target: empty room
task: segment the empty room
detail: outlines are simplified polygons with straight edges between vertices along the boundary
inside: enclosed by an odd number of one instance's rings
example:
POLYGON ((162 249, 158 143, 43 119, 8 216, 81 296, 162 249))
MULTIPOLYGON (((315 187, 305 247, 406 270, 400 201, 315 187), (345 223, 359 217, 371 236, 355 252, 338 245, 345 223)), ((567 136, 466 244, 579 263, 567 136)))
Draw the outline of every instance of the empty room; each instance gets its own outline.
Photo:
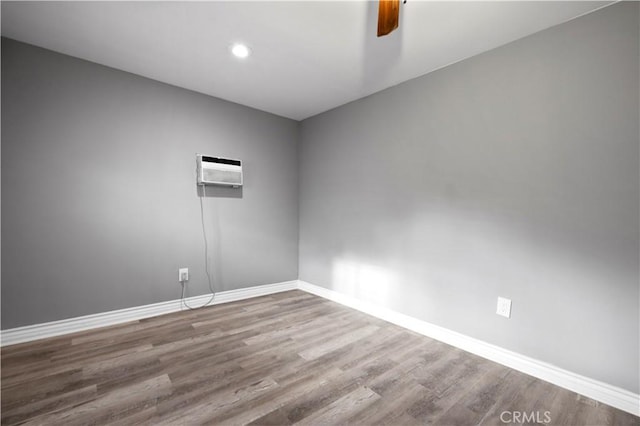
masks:
POLYGON ((640 425, 640 3, 635 1, 207 1, 183 2, 1 1, 1 425, 557 425, 640 425))

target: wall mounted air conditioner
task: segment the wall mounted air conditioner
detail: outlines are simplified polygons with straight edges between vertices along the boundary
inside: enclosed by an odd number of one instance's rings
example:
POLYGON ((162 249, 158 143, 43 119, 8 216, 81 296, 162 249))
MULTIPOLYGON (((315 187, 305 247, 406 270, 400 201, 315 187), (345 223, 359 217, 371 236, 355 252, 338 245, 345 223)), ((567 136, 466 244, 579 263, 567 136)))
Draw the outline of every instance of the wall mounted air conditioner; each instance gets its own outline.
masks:
POLYGON ((230 159, 197 154, 197 181, 198 185, 217 185, 239 187, 243 185, 242 165, 240 160, 230 159))

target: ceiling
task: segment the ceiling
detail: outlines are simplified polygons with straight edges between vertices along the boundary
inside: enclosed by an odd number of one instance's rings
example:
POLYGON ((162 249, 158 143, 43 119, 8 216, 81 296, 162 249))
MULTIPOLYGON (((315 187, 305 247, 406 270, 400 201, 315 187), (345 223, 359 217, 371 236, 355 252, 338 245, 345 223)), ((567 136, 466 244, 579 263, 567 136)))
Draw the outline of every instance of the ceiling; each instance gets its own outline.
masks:
POLYGON ((206 2, 2 2, 2 35, 21 41, 297 120, 309 117, 573 18, 612 3, 587 1, 547 2, 536 1, 466 2, 433 2, 410 0, 401 7, 400 28, 387 37, 376 38, 377 2, 356 1, 206 2), (228 50, 234 42, 245 42, 252 50, 252 56, 243 60, 232 56, 228 50))

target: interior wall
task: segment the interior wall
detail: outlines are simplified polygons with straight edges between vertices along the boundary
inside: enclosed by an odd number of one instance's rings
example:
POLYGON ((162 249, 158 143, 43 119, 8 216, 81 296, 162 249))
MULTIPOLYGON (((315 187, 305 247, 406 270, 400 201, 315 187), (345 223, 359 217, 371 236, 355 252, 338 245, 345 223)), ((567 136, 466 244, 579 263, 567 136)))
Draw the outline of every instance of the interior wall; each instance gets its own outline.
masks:
POLYGON ((242 159, 244 170, 243 189, 209 189, 203 204, 214 288, 221 291, 296 279, 298 250, 297 157, 298 122, 71 57, 2 38, 2 329, 180 298, 178 267, 190 268, 189 295, 209 293, 205 277, 201 215, 195 175, 195 153, 242 159))
POLYGON ((639 5, 635 2, 622 2, 303 121, 301 126, 300 171, 300 279, 357 297, 637 393, 639 389, 639 105, 639 5), (497 296, 513 299, 511 319, 495 315, 497 296))

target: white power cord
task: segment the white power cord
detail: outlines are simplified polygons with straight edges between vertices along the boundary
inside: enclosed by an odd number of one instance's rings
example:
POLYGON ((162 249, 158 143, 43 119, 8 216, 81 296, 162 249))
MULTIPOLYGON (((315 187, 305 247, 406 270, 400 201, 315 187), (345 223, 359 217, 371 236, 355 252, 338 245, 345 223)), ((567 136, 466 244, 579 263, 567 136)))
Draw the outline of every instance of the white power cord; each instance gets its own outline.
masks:
POLYGON ((215 292, 213 288, 209 269, 208 254, 208 243, 206 233, 204 214, 203 199, 206 195, 206 185, 202 185, 202 195, 198 198, 200 198, 200 203, 201 221, 203 233, 204 247, 205 272, 207 276, 208 281, 208 285, 211 292, 211 296, 209 300, 204 304, 197 307, 193 307, 188 305, 185 299, 185 291, 186 281, 180 281, 182 288, 181 303, 190 310, 195 310, 203 308, 207 306, 214 300, 215 296, 215 292))

